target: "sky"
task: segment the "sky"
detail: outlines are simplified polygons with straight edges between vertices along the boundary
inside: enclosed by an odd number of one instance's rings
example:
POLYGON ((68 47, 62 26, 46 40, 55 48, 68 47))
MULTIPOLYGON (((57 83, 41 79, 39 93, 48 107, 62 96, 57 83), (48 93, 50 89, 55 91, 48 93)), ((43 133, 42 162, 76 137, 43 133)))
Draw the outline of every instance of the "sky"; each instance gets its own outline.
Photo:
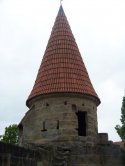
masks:
MULTIPOLYGON (((98 108, 98 128, 100 133, 108 133, 110 139, 108 140, 119 141, 120 139, 114 128, 118 124, 120 124, 120 120, 122 101, 124 95, 125 83, 125 0, 63 0, 62 2, 64 10, 74 35, 83 59, 94 87, 101 100, 101 104, 98 108)), ((60 0, 0 0, 0 104, 0 135, 4 133, 5 127, 15 123, 18 124, 28 110, 25 104, 34 84, 37 73, 54 23, 60 4, 60 0)))

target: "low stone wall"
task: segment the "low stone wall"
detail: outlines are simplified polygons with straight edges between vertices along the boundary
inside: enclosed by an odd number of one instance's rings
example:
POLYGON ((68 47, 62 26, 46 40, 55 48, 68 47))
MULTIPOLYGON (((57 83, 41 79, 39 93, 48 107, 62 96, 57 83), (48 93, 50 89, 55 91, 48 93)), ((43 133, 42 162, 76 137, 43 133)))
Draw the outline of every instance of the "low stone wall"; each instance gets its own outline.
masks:
POLYGON ((74 145, 72 148, 70 158, 70 162, 69 166, 73 166, 72 165, 76 166, 82 164, 84 166, 84 165, 93 166, 124 166, 125 164, 124 160, 124 156, 119 146, 114 145, 114 144, 109 142, 108 144, 102 144, 94 146, 84 146, 81 144, 74 145))
POLYGON ((125 151, 122 151, 119 146, 115 145, 111 142, 107 142, 107 144, 100 144, 93 146, 88 146, 81 142, 73 142, 69 143, 65 142, 61 143, 56 143, 52 145, 33 145, 29 147, 31 148, 25 148, 3 143, 0 142, 0 166, 60 166, 76 166, 80 165, 85 166, 125 166, 125 151))
POLYGON ((20 147, 8 144, 3 144, 5 143, 0 142, 0 166, 37 166, 38 154, 38 152, 33 150, 27 149, 20 147))
POLYGON ((44 147, 44 148, 34 146, 29 148, 26 148, 12 145, 8 144, 3 144, 5 143, 0 142, 0 166, 49 166, 51 165, 52 157, 52 153, 53 155, 51 148, 48 149, 44 147))

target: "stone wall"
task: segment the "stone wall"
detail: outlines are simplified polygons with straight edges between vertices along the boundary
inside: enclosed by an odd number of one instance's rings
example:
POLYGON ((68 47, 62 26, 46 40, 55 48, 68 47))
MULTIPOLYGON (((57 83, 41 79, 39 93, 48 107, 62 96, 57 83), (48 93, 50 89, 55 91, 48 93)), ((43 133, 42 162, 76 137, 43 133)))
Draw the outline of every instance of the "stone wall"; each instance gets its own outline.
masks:
POLYGON ((81 164, 83 166, 123 166, 125 165, 125 161, 124 163, 122 154, 124 154, 119 147, 114 145, 112 142, 108 142, 107 144, 92 146, 85 146, 79 143, 78 144, 74 144, 72 147, 70 158, 69 166, 77 166, 81 164))
POLYGON ((85 145, 81 142, 74 141, 73 143, 69 143, 65 142, 61 143, 56 143, 52 145, 30 145, 30 148, 24 148, 7 144, 4 144, 0 142, 0 166, 125 166, 125 152, 120 149, 119 146, 115 145, 111 142, 108 142, 104 144, 100 144, 93 146, 89 146, 85 145))
POLYGON ((52 96, 39 98, 39 100, 34 100, 34 102, 32 102, 32 106, 23 119, 21 123, 23 126, 23 133, 21 130, 22 136, 20 140, 24 143, 44 143, 52 141, 78 140, 84 139, 82 140, 88 139, 89 142, 93 142, 96 137, 98 132, 97 121, 97 108, 96 103, 92 100, 85 98, 84 97, 77 94, 77 98, 76 96, 52 96), (84 137, 79 137, 78 132, 78 119, 76 114, 78 111, 85 112, 86 114, 86 136, 84 137))
MULTIPOLYGON (((89 146, 85 145, 81 142, 74 141, 73 143, 68 143, 66 142, 60 143, 53 145, 46 145, 46 148, 51 149, 51 153, 53 154, 51 159, 52 159, 50 163, 51 166, 125 166, 125 152, 121 150, 119 146, 114 145, 112 142, 108 142, 105 144, 100 144, 93 146, 89 146)), ((50 166, 48 165, 43 165, 46 166, 50 166)), ((45 145, 44 146, 45 148, 45 145)))
POLYGON ((51 154, 51 149, 49 150, 38 148, 37 147, 33 148, 25 148, 8 144, 3 144, 5 143, 0 142, 0 166, 50 166, 51 162, 51 158, 52 152, 51 154))
POLYGON ((1 142, 0 143, 0 166, 37 166, 37 160, 38 160, 37 156, 37 152, 32 150, 23 148, 16 146, 11 145, 9 144, 5 144, 1 142))

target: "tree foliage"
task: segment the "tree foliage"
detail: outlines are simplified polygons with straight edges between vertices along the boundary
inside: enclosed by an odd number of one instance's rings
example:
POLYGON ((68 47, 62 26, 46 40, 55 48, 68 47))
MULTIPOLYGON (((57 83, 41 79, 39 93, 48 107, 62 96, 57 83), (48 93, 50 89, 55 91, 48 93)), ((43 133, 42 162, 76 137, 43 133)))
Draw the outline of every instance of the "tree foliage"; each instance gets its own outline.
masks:
POLYGON ((121 110, 121 117, 120 122, 121 120, 121 127, 120 125, 116 125, 116 127, 115 128, 119 136, 121 137, 122 141, 125 141, 125 95, 123 98, 121 110))
POLYGON ((16 144, 18 144, 18 129, 16 124, 12 124, 14 125, 11 125, 5 128, 5 132, 3 136, 2 137, 1 141, 5 143, 16 144))

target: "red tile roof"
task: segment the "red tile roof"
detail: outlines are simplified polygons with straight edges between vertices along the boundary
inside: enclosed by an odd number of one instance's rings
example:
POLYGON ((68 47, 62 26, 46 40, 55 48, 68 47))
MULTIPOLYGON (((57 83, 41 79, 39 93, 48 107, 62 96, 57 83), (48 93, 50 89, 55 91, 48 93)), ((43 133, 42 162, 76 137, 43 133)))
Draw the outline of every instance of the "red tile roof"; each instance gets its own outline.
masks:
POLYGON ((40 67, 38 73, 34 86, 29 97, 27 101, 27 106, 29 101, 33 98, 37 96, 44 95, 44 94, 68 92, 73 93, 79 93, 84 94, 95 97, 97 100, 99 105, 100 101, 91 83, 90 79, 83 61, 74 37, 71 30, 63 9, 61 5, 54 24, 48 44, 40 67))

